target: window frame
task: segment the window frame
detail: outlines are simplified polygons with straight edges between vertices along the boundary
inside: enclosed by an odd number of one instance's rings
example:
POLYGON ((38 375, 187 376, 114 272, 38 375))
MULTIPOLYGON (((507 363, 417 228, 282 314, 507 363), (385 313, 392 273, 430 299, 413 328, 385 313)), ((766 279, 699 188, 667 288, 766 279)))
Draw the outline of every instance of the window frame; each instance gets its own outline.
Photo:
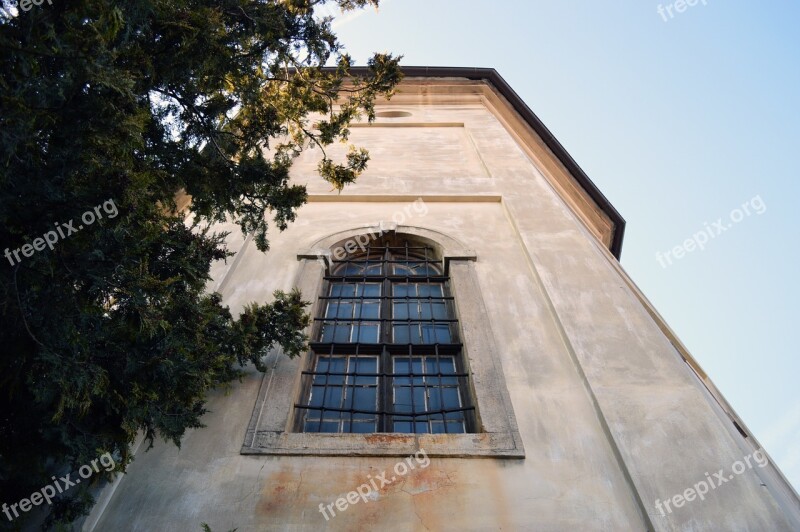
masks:
MULTIPOLYGON (((450 290, 455 302, 455 310, 462 335, 462 356, 470 371, 470 393, 477 409, 476 425, 479 432, 462 434, 344 433, 310 433, 294 432, 292 424, 297 414, 293 404, 299 395, 302 371, 307 370, 311 356, 288 358, 276 348, 264 358, 269 371, 264 374, 240 452, 246 455, 380 456, 406 456, 424 447, 429 456, 523 458, 525 453, 504 376, 501 362, 475 268, 476 254, 445 234, 424 228, 383 224, 342 231, 321 239, 307 251, 298 254, 299 267, 294 284, 312 304, 311 315, 318 315, 319 296, 323 288, 323 274, 334 249, 340 249, 343 244, 361 238, 393 232, 418 240, 434 248, 441 259, 443 270, 450 276, 450 290)), ((313 325, 306 332, 311 335, 313 325)))
MULTIPOLYGON (((347 413, 336 408, 347 408, 348 387, 343 385, 341 405, 329 410, 313 404, 313 389, 319 375, 317 364, 320 358, 338 356, 378 356, 377 419, 373 434, 462 434, 478 432, 474 405, 469 385, 469 371, 464 359, 454 298, 449 289, 449 277, 430 246, 406 239, 386 238, 369 243, 362 252, 330 263, 325 275, 311 337, 309 369, 304 372, 292 427, 293 431, 311 434, 335 432, 321 431, 323 424, 333 422, 335 416, 325 417, 325 411, 347 413), (458 395, 458 415, 462 431, 450 432, 451 423, 446 420, 452 413, 422 415, 396 416, 394 400, 397 388, 396 360, 404 358, 420 358, 427 361, 429 357, 452 357, 458 395), (420 328, 419 342, 413 342, 410 327, 414 324, 421 327, 427 323, 433 326, 447 325, 449 342, 425 342, 420 328), (430 318, 412 318, 410 311, 405 318, 398 318, 394 311, 399 298, 401 302, 415 301, 421 310, 429 299, 430 318), (355 316, 355 305, 360 304, 362 310, 366 300, 379 299, 378 318, 355 316), (425 423, 430 432, 398 432, 395 417, 411 418, 410 424, 425 423), (361 340, 365 319, 367 324, 374 321, 379 325, 376 342, 361 340), (412 264, 423 265, 424 273, 416 275, 397 271, 397 265, 412 264), (405 323, 409 326, 407 343, 396 342, 396 327, 405 323), (343 300, 353 305, 347 318, 338 317, 339 306, 343 300), (415 286, 414 295, 397 296, 397 286, 415 286), (338 326, 348 327, 347 341, 336 340, 338 326), (422 286, 435 287, 440 295, 420 295, 422 286), (444 317, 435 317, 433 304, 444 304, 444 317), (344 295, 345 290, 333 290, 337 284, 342 286, 353 285, 352 296, 344 295), (368 285, 380 285, 376 295, 368 295, 368 285), (309 418, 318 423, 319 431, 308 430, 309 418), (329 316, 330 305, 337 305, 335 316, 329 316), (443 432, 432 432, 440 421, 443 432), (327 327, 333 327, 333 333, 326 336, 327 327), (350 346, 349 352, 334 352, 350 346), (358 272, 347 271, 355 264, 358 272), (380 264, 379 273, 372 268, 380 264)), ((445 389, 450 385, 428 385, 428 376, 424 373, 421 377, 423 384, 412 388, 422 389, 427 404, 430 390, 445 389)), ((355 413, 351 412, 347 423, 342 414, 338 416, 339 433, 359 433, 343 431, 344 427, 353 425, 355 413)), ((325 396, 330 377, 325 376, 325 396)))

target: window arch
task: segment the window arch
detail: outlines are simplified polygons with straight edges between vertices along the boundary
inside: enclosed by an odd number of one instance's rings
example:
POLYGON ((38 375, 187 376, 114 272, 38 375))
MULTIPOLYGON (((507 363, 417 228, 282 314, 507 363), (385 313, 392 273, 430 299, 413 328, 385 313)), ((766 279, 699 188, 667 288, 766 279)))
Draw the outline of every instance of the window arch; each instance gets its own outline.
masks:
POLYGON ((365 237, 359 240, 360 251, 332 262, 327 269, 312 332, 311 352, 306 370, 302 372, 301 393, 295 427, 300 432, 333 433, 372 433, 377 432, 451 434, 476 432, 475 408, 470 397, 469 372, 464 358, 454 301, 449 288, 449 277, 435 248, 406 235, 390 234, 371 241, 365 237))

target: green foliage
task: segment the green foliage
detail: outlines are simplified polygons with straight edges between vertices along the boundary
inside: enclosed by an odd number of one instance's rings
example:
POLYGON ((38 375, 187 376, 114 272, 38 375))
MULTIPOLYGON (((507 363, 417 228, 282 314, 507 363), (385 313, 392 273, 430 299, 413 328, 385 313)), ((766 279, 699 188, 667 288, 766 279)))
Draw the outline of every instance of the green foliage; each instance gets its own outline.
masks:
MULTIPOLYGON (((306 189, 289 181, 291 162, 304 149, 348 141, 348 124, 361 115, 374 120, 374 98, 390 95, 400 78, 398 58, 378 53, 369 61, 369 76, 352 78, 350 60, 331 30, 330 19, 320 18, 314 9, 326 2, 309 0, 84 0, 47 2, 13 16, 9 0, 0 0, 0 193, 0 251, 17 249, 65 222, 110 199, 119 207, 118 217, 105 218, 12 266, 0 256, 0 343, 0 502, 14 503, 50 482, 50 475, 79 467, 105 452, 114 453, 120 471, 130 462, 129 446, 141 430, 151 445, 157 436, 178 445, 187 428, 200 427, 206 392, 240 377, 239 364, 252 363, 262 370, 262 355, 278 345, 291 357, 305 350, 307 317, 299 292, 276 292, 270 304, 250 304, 236 319, 207 288, 211 262, 229 257, 223 236, 207 229, 214 222, 232 218, 265 251, 270 220, 282 231, 306 200, 306 189), (175 192, 183 190, 192 196, 193 226, 176 213, 175 192)), ((352 182, 366 166, 369 154, 353 146, 343 162, 323 156, 319 171, 337 190, 352 182)), ((68 521, 84 509, 82 494, 54 505, 54 519, 68 521)), ((344 10, 378 5, 377 0, 334 0, 344 10)))

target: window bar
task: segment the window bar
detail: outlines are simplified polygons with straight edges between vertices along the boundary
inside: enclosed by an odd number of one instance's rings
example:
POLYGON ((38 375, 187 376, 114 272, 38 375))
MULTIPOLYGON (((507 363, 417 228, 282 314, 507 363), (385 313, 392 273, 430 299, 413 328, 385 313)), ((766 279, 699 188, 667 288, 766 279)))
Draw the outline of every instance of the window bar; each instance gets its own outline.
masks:
MULTIPOLYGON (((353 408, 354 409, 331 407, 326 407, 325 410, 332 412, 341 412, 348 413, 351 409, 355 413, 376 414, 374 413, 398 414, 401 416, 407 417, 411 414, 399 412, 378 410, 379 411, 365 409, 353 408)), ((462 407, 447 408, 429 411, 425 410, 417 414, 417 416, 423 416, 431 414, 438 414, 443 412, 448 413, 469 411, 474 410, 474 406, 462 407)), ((302 404, 295 404, 295 407, 310 410, 321 410, 323 407, 314 407, 302 404)))
MULTIPOLYGON (((438 343, 434 344, 434 349, 436 364, 438 384, 437 391, 439 398, 439 408, 441 409, 445 408, 444 402, 442 368, 441 368, 438 343)), ((443 428, 447 435, 448 431, 446 415, 442 411, 441 416, 442 416, 443 428)))
MULTIPOLYGON (((390 273, 393 273, 392 266, 387 262, 390 256, 388 245, 383 249, 382 257, 383 261, 382 266, 384 268, 382 281, 383 296, 390 296, 393 292, 393 287, 389 277, 390 273)), ((381 322, 381 339, 385 342, 389 342, 393 341, 393 334, 392 321, 381 322)), ((390 319, 393 315, 393 310, 391 307, 391 300, 387 300, 382 299, 382 307, 385 311, 384 318, 390 319)))
MULTIPOLYGON (((356 384, 357 376, 346 376, 345 384, 352 380, 352 386, 350 389, 351 393, 350 398, 350 411, 349 422, 350 432, 353 433, 353 418, 354 412, 352 411, 356 408, 355 399, 356 384)), ((359 374, 359 369, 360 361, 358 357, 360 345, 358 342, 355 347, 355 355, 352 360, 356 363, 355 371, 350 373, 359 374)), ((348 368, 349 370, 349 363, 348 368)))
MULTIPOLYGON (((386 361, 390 360, 385 344, 381 349, 381 353, 378 359, 378 370, 382 375, 378 379, 378 403, 380 410, 377 422, 377 429, 382 432, 389 432, 389 416, 385 413, 389 410, 387 407, 392 398, 392 393, 393 389, 391 387, 394 383, 392 379, 382 374, 386 371, 386 361)), ((394 373, 394 367, 391 372, 394 373)))
MULTIPOLYGON (((319 418, 318 428, 317 432, 322 432, 322 427, 323 421, 325 417, 325 409, 328 389, 330 377, 330 373, 331 367, 333 360, 334 344, 332 342, 330 350, 330 355, 326 364, 325 383, 323 389, 322 400, 321 404, 322 408, 320 411, 319 418)), ((320 363, 317 361, 317 365, 320 363)))
POLYGON ((409 342, 408 346, 409 356, 409 371, 410 377, 409 381, 410 385, 411 412, 412 416, 411 424, 412 428, 412 433, 416 433, 416 407, 414 397, 414 365, 412 345, 409 342))
MULTIPOLYGON (((329 289, 332 295, 334 286, 338 285, 339 289, 336 301, 336 311, 333 317, 334 321, 333 329, 331 337, 331 343, 335 343, 338 324, 339 309, 341 308, 343 292, 345 287, 345 283, 337 283, 333 281, 329 283, 330 287, 329 289)), ((327 314, 327 308, 326 311, 327 314)))

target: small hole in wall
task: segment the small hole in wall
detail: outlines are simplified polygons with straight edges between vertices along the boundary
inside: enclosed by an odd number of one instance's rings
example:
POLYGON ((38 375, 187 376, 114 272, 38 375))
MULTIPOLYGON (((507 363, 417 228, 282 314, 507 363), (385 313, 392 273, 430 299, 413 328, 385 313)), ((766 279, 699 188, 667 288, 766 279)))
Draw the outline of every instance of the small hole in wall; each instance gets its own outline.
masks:
POLYGON ((376 113, 376 117, 383 118, 394 118, 409 117, 413 115, 409 112, 403 111, 384 111, 376 113))

